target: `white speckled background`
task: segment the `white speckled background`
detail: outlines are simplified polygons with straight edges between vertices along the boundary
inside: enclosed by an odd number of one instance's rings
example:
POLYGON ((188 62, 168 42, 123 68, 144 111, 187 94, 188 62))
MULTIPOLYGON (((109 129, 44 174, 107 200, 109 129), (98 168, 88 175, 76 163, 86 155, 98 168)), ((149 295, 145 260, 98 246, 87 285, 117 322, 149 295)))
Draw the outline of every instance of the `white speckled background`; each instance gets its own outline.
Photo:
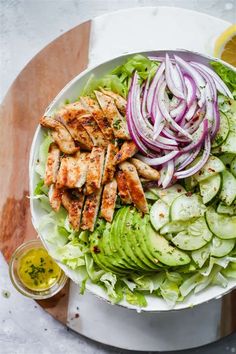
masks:
MULTIPOLYGON (((161 5, 181 7, 201 11, 232 22, 236 22, 236 0, 161 0, 73 0, 0 0, 0 102, 12 82, 20 71, 35 54, 53 39, 77 24, 101 14, 118 9, 139 6, 156 6, 161 5)), ((23 297, 13 289, 8 278, 7 266, 0 255, 0 354, 47 354, 62 353, 66 354, 121 353, 121 351, 102 346, 68 330, 53 319, 32 301, 23 297), (6 298, 1 295, 3 290, 10 290, 10 297, 6 298)), ((236 353, 236 336, 234 335, 217 344, 200 349, 188 351, 188 353, 215 354, 236 353)))

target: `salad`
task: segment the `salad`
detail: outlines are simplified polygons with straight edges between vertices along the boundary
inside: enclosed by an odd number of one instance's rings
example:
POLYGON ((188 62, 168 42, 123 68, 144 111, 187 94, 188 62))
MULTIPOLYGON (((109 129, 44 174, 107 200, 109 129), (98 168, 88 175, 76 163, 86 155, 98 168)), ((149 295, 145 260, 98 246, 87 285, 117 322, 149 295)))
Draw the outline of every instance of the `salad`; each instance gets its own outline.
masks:
POLYGON ((236 279, 236 80, 236 72, 218 62, 209 62, 209 66, 166 54, 166 57, 147 57, 137 54, 101 78, 91 77, 74 103, 68 100, 51 115, 39 119, 44 131, 44 138, 39 150, 35 167, 38 177, 33 198, 39 200, 41 208, 48 212, 40 219, 39 232, 47 230, 47 241, 57 246, 53 257, 83 276, 81 292, 85 290, 87 280, 104 288, 112 303, 118 303, 123 299, 132 304, 144 308, 147 304, 146 295, 161 297, 172 307, 192 293, 198 293, 213 284, 226 287, 230 278, 236 279))

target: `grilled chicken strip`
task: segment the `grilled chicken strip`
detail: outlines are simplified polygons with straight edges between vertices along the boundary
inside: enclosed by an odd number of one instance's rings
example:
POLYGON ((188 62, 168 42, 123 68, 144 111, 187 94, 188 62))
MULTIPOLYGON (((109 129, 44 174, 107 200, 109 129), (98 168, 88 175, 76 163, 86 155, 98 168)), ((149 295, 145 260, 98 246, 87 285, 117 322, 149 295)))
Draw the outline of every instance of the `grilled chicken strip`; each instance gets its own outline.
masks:
POLYGON ((160 176, 159 172, 145 163, 140 160, 135 158, 132 158, 128 161, 130 162, 135 166, 139 175, 150 181, 151 180, 155 181, 159 179, 160 177, 160 176))
POLYGON ((87 96, 85 97, 81 97, 80 100, 83 106, 86 108, 87 112, 91 113, 94 119, 97 123, 103 134, 106 139, 111 140, 114 138, 113 131, 110 125, 108 120, 104 115, 97 102, 89 97, 87 96))
POLYGON ((105 185, 102 196, 101 213, 101 217, 103 217, 106 221, 111 222, 113 218, 117 196, 117 183, 115 179, 113 179, 113 180, 105 185))
POLYGON ((90 157, 86 181, 86 193, 87 195, 91 194, 100 188, 101 184, 103 171, 105 154, 105 149, 100 147, 94 147, 91 152, 90 157))
POLYGON ((141 183, 136 169, 135 166, 128 162, 122 162, 119 166, 119 167, 124 173, 126 181, 132 201, 138 209, 144 213, 148 213, 148 206, 142 185, 141 183))
POLYGON ((86 198, 83 211, 81 225, 81 229, 86 230, 93 231, 94 229, 98 213, 100 204, 102 189, 102 187, 95 192, 86 197, 86 198))
POLYGON ((113 179, 115 171, 115 169, 114 158, 118 150, 118 148, 113 144, 109 144, 107 150, 106 159, 105 157, 104 171, 103 175, 102 182, 103 185, 109 182, 113 179))
POLYGON ((124 172, 120 171, 119 170, 116 174, 116 178, 118 189, 119 195, 121 199, 124 204, 131 204, 132 202, 132 201, 129 190, 127 185, 125 176, 124 172))
POLYGON ((98 91, 94 91, 97 99, 105 116, 106 116, 111 126, 112 126, 115 137, 120 139, 129 140, 131 139, 129 134, 126 119, 119 112, 115 104, 114 99, 98 91))
POLYGON ((118 109, 123 116, 125 116, 126 112, 126 108, 127 102, 123 97, 118 94, 111 91, 106 90, 102 88, 100 88, 101 92, 106 95, 114 99, 116 105, 118 109))
POLYGON ((97 123, 91 114, 88 114, 81 116, 78 118, 78 122, 81 124, 88 134, 94 146, 99 146, 106 147, 108 143, 107 139, 104 136, 97 123))
POLYGON ((55 118, 64 124, 72 136, 74 140, 78 142, 81 148, 85 150, 91 150, 93 146, 93 143, 90 137, 85 129, 79 121, 78 118, 83 115, 87 114, 87 112, 80 102, 75 102, 67 105, 62 108, 56 113, 55 118))
POLYGON ((62 201, 62 195, 63 191, 62 190, 57 188, 54 184, 52 184, 49 189, 49 194, 48 192, 49 200, 50 204, 53 210, 57 212, 59 211, 62 201))
POLYGON ((114 159, 115 164, 118 164, 128 159, 133 156, 138 152, 138 148, 137 147, 133 141, 125 141, 116 155, 114 159))
POLYGON ((68 212, 69 217, 69 221, 71 225, 74 230, 79 230, 81 218, 81 215, 85 197, 82 193, 74 192, 74 194, 68 191, 65 191, 62 195, 62 203, 65 208, 68 212))
POLYGON ((66 187, 69 188, 81 188, 85 183, 87 174, 89 158, 89 154, 85 152, 83 153, 78 152, 74 156, 70 156, 62 158, 57 178, 57 187, 60 188, 66 187))
POLYGON ((60 150, 56 144, 54 143, 52 143, 49 148, 49 151, 47 159, 45 175, 44 181, 45 185, 49 186, 56 183, 56 180, 60 162, 60 150))
POLYGON ((79 150, 79 147, 76 147, 75 143, 70 133, 69 132, 63 124, 56 120, 50 117, 45 116, 40 118, 40 124, 44 127, 49 128, 53 130, 52 133, 53 140, 56 142, 59 147, 61 151, 67 154, 72 154, 79 150))

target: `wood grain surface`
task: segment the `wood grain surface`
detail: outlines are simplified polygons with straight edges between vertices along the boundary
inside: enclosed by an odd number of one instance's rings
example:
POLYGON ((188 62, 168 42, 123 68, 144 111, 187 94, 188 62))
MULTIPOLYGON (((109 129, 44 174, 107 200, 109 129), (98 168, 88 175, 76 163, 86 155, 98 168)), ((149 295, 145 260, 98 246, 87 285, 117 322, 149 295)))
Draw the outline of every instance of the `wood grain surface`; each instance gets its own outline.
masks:
MULTIPOLYGON (((57 93, 75 76, 86 68, 88 63, 88 52, 90 33, 90 21, 87 21, 64 34, 51 43, 32 59, 16 79, 7 94, 0 108, 0 126, 1 136, 0 159, 0 184, 1 188, 0 199, 0 249, 8 262, 14 250, 25 241, 38 237, 32 225, 28 198, 29 192, 28 163, 31 144, 35 130, 38 124, 38 120, 57 93)), ((42 307, 60 321, 66 323, 68 296, 68 284, 61 293, 51 299, 38 302, 42 307)))

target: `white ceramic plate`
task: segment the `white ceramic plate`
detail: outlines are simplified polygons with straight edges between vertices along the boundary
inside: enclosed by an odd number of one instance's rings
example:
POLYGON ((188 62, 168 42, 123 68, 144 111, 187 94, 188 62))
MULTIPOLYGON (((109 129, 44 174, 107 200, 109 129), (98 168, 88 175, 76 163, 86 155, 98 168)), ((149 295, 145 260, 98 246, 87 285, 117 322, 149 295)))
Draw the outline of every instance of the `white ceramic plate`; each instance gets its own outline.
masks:
MULTIPOLYGON (((118 57, 92 68, 87 69, 76 77, 65 86, 52 102, 44 114, 50 115, 64 103, 65 99, 75 100, 78 96, 91 74, 92 72, 97 78, 101 77, 118 65, 124 62, 126 58, 135 53, 129 53, 129 54, 118 57)), ((218 286, 212 286, 198 294, 187 297, 183 302, 176 304, 173 310, 178 310, 194 306, 205 302, 215 298, 219 298, 236 287, 236 280, 230 280, 226 289, 218 286)), ((30 194, 32 195, 39 178, 35 171, 35 165, 38 155, 39 147, 43 139, 43 130, 38 126, 33 140, 31 149, 29 169, 30 177, 30 194)), ((148 304, 142 311, 170 311, 169 307, 163 299, 149 295, 150 296, 146 296, 148 304)), ((174 53, 186 60, 194 60, 207 65, 212 58, 193 52, 181 50, 171 51, 167 51, 170 55, 174 53)), ((31 198, 31 204, 32 222, 37 231, 38 229, 40 218, 47 213, 41 209, 39 201, 31 198)), ((89 291, 103 299, 110 301, 102 288, 88 281, 86 287, 89 291)), ((82 279, 82 275, 78 272, 76 272, 61 263, 60 265, 67 275, 70 278, 76 283, 80 283, 82 279)), ((55 246, 47 241, 45 237, 48 231, 45 227, 45 231, 40 234, 41 239, 53 256, 55 250, 55 246)), ((167 52, 162 50, 163 51, 154 51, 144 52, 140 54, 154 56, 163 56, 167 52)), ((119 305, 132 309, 137 309, 137 307, 130 304, 123 300, 119 305)))

